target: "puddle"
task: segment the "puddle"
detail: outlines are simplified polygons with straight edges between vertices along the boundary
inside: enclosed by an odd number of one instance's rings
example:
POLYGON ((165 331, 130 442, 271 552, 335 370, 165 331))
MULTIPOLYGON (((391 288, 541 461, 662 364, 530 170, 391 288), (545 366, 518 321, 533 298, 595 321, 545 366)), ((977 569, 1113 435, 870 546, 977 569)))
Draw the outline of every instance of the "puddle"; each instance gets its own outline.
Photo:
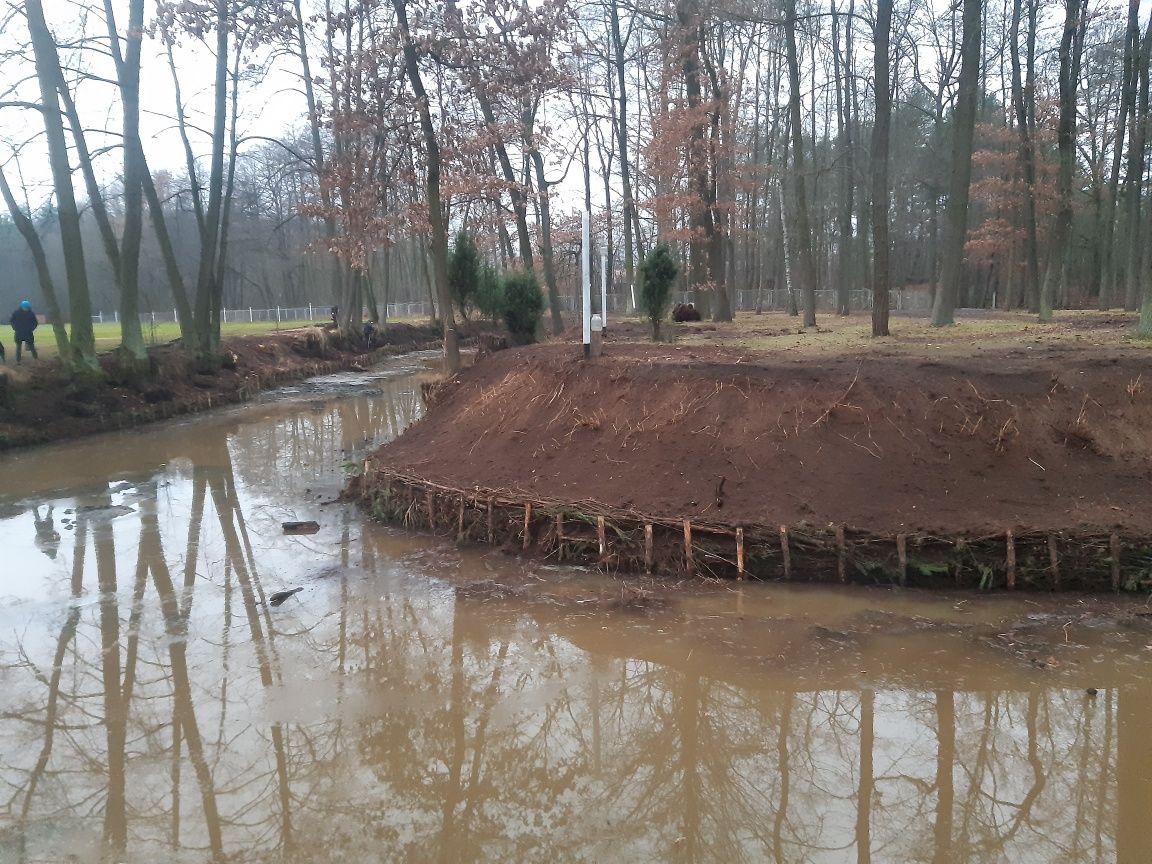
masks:
POLYGON ((846 591, 775 585, 620 582, 584 569, 530 563, 366 523, 356 509, 333 502, 351 466, 418 416, 420 360, 406 359, 377 372, 281 391, 253 404, 169 424, 0 456, 0 776, 0 861, 238 862, 455 861, 1096 862, 1152 860, 1152 839, 1144 822, 1152 806, 1152 618, 1141 601, 846 591), (284 535, 282 522, 318 521, 315 535, 284 535), (273 608, 271 594, 302 588, 273 608))

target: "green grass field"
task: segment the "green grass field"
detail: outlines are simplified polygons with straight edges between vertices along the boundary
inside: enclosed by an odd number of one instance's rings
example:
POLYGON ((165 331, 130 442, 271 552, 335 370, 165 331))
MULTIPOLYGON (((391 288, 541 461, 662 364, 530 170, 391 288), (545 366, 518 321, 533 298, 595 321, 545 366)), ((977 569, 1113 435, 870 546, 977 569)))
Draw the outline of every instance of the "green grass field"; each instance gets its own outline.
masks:
MULTIPOLYGON (((233 323, 222 324, 222 337, 268 332, 295 327, 304 326, 304 322, 293 322, 277 327, 275 322, 233 323)), ((97 352, 104 352, 115 348, 120 342, 120 325, 113 322, 93 323, 97 352)), ((150 345, 161 344, 175 340, 180 336, 179 327, 174 321, 144 326, 144 339, 150 345)), ((55 357, 58 353, 56 343, 51 326, 42 324, 36 331, 36 345, 41 358, 55 357)), ((14 356, 14 340, 10 328, 0 328, 0 340, 8 353, 10 363, 14 356)))
MULTIPOLYGON (((275 322, 258 321, 252 322, 229 322, 221 325, 222 338, 289 330, 308 326, 308 322, 301 321, 283 322, 278 326, 275 322)), ((97 353, 102 353, 116 348, 120 343, 120 324, 113 322, 93 323, 97 353)), ((164 344, 180 338, 179 325, 174 322, 159 322, 155 325, 145 324, 143 330, 146 343, 150 345, 164 344)), ((42 359, 54 357, 58 354, 56 343, 51 326, 42 324, 36 331, 37 349, 42 359)), ((0 327, 0 340, 8 355, 9 364, 14 361, 14 341, 11 329, 7 327, 0 327)), ((427 319, 406 319, 395 319, 413 323, 427 319)), ((315 323, 324 323, 319 319, 315 323)))

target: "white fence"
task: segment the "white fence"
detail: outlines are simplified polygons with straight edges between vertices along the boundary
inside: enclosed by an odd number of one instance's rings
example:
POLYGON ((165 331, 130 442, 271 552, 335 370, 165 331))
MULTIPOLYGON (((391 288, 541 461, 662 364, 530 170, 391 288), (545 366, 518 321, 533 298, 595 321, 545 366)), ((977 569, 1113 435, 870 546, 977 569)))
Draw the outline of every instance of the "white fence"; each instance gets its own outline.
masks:
MULTIPOLYGON (((327 304, 312 304, 299 307, 222 309, 222 322, 227 323, 268 323, 296 325, 303 323, 324 322, 330 320, 331 306, 327 304)), ((789 297, 786 288, 762 291, 736 290, 734 298, 736 311, 755 311, 761 302, 764 311, 783 311, 789 309, 789 297)), ((893 311, 928 311, 928 296, 923 292, 906 292, 896 289, 891 292, 891 307, 893 311)), ((387 320, 429 317, 428 301, 388 304, 387 320)), ((631 313, 634 308, 631 292, 618 291, 607 296, 608 313, 618 315, 631 313)), ((146 325, 178 321, 176 309, 140 313, 141 322, 146 325)), ((872 295, 867 290, 849 291, 850 309, 867 310, 872 308, 872 295)), ((832 290, 817 290, 816 297, 818 311, 834 311, 837 293, 832 290)), ((568 312, 578 312, 579 295, 561 296, 561 310, 568 312)), ((119 312, 101 313, 93 315, 93 323, 119 322, 119 312)), ((673 303, 690 302, 693 296, 688 292, 678 292, 673 299, 673 303)), ((599 306, 600 293, 593 291, 593 305, 599 306)))
MULTIPOLYGON (((327 322, 331 316, 331 304, 312 304, 301 307, 290 307, 221 309, 222 323, 254 323, 261 322, 282 324, 327 322)), ((388 320, 428 316, 428 302, 420 302, 388 304, 387 315, 388 320)), ((179 321, 177 310, 168 309, 140 313, 140 319, 144 325, 179 321)), ((115 311, 110 314, 100 312, 92 316, 93 323, 119 322, 119 312, 115 311)))

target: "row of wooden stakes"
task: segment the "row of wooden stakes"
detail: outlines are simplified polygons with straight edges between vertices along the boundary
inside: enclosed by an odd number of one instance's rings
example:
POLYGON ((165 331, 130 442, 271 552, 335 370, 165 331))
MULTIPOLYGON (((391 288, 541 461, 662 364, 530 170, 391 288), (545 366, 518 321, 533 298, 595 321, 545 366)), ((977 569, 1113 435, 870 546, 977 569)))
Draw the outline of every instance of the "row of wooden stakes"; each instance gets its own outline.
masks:
MULTIPOLYGON (((436 494, 456 498, 456 540, 461 543, 466 539, 465 512, 469 505, 486 510, 487 543, 491 545, 497 542, 494 513, 498 498, 425 484, 415 484, 409 479, 400 480, 415 497, 421 485, 430 528, 436 525, 436 494)), ((551 515, 554 526, 554 535, 558 543, 597 544, 599 565, 607 566, 611 558, 608 536, 608 521, 604 515, 595 515, 595 539, 566 532, 564 512, 556 512, 551 515)), ((734 540, 735 560, 736 579, 742 580, 747 577, 745 528, 721 529, 711 525, 701 529, 710 536, 731 536, 734 540)), ((1004 565, 1005 587, 1010 590, 1017 589, 1017 536, 1013 529, 1004 532, 1004 565)), ((833 526, 838 582, 847 583, 851 556, 845 526, 833 526)), ((521 547, 526 554, 534 541, 532 526, 539 505, 530 502, 499 501, 499 507, 523 508, 521 547)), ((683 559, 686 575, 695 575, 697 546, 693 538, 695 528, 691 520, 684 519, 679 521, 683 539, 683 559)), ((780 525, 778 530, 781 568, 784 581, 793 578, 793 543, 788 525, 780 525)), ((1060 589, 1062 580, 1058 535, 1050 532, 1047 536, 1048 569, 1051 588, 1060 589)), ((910 535, 902 533, 894 535, 898 569, 895 577, 899 585, 907 584, 909 565, 908 547, 910 535)), ((1109 536, 1111 586, 1115 591, 1121 588, 1121 541, 1117 532, 1109 536)), ((644 526, 644 572, 652 574, 655 562, 654 522, 635 520, 644 526)), ((393 477, 385 474, 385 484, 391 496, 393 477)), ((956 540, 956 551, 963 550, 965 540, 956 540)), ((365 477, 369 470, 369 460, 364 461, 365 477)))

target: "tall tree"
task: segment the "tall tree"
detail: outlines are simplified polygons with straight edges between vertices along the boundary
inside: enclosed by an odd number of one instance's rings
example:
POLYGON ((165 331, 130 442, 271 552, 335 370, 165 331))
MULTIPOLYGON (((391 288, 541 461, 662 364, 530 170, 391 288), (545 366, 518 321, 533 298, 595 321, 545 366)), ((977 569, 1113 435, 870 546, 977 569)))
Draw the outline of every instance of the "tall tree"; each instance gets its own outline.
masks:
POLYGON ((837 313, 844 316, 850 315, 850 292, 853 275, 854 257, 852 253, 854 242, 853 218, 855 179, 854 117, 850 81, 854 73, 853 67, 852 38, 855 0, 849 0, 848 9, 842 25, 833 0, 833 22, 832 27, 834 72, 837 109, 838 151, 841 196, 838 223, 839 235, 838 239, 839 249, 837 272, 837 313), (844 35, 844 52, 840 54, 840 36, 842 26, 844 35))
POLYGON ((1121 82, 1121 96, 1116 113, 1112 160, 1101 217, 1101 227, 1099 241, 1101 248, 1101 279, 1100 308, 1110 308, 1123 300, 1118 294, 1117 287, 1116 213, 1119 189, 1119 182, 1128 118, 1136 102, 1138 80, 1136 59, 1140 51, 1139 0, 1129 0, 1127 23, 1124 36, 1123 67, 1121 82))
POLYGON ((91 305, 79 213, 72 182, 72 173, 58 90, 60 72, 55 43, 46 21, 41 0, 28 0, 24 5, 35 58, 36 75, 41 97, 40 109, 48 143, 49 163, 54 185, 63 254, 69 294, 71 330, 68 346, 70 353, 66 360, 72 373, 80 377, 91 377, 99 374, 99 365, 96 357, 91 305))
MULTIPOLYGON (((1019 45, 1019 32, 1022 15, 1022 0, 1013 0, 1010 34, 1010 48, 1013 104, 1019 141, 1017 157, 1024 186, 1024 205, 1025 298, 1036 298, 1040 297, 1038 245, 1036 217, 1036 177, 1033 138, 1033 118, 1029 109, 1034 99, 1034 93, 1026 91, 1022 79, 1019 45)), ((1032 57, 1035 43, 1034 16, 1030 16, 1026 57, 1032 57)), ((1031 4, 1037 0, 1027 0, 1031 4)))
POLYGON ((407 0, 391 0, 395 11, 408 81, 414 95, 425 152, 425 188, 427 195, 428 218, 432 230, 431 247, 435 293, 441 312, 445 371, 453 375, 460 367, 460 354, 448 280, 448 240, 447 221, 441 194, 442 161, 439 141, 420 67, 420 56, 409 24, 407 0))
POLYGON ((975 120, 979 89, 981 58, 981 24, 982 0, 963 0, 961 67, 953 126, 953 142, 949 194, 945 215, 945 232, 940 287, 936 295, 932 320, 934 327, 954 324, 954 315, 963 273, 964 246, 966 241, 975 120))
POLYGON ((1075 163, 1076 88, 1078 59, 1076 34, 1082 25, 1081 16, 1082 0, 1065 0, 1065 17, 1059 51, 1059 86, 1060 108, 1057 142, 1059 163, 1057 178, 1057 212, 1051 235, 1047 265, 1040 295, 1039 320, 1045 322, 1052 320, 1057 287, 1065 284, 1068 273, 1073 214, 1072 193, 1073 175, 1075 163))
MULTIPOLYGON (((1126 181, 1126 218, 1129 241, 1126 268, 1125 309, 1136 309, 1142 295, 1140 285, 1147 280, 1143 270, 1143 252, 1141 226, 1143 211, 1141 199, 1143 191, 1146 160, 1145 154, 1149 104, 1149 68, 1152 49, 1152 13, 1136 60, 1135 71, 1139 88, 1130 137, 1126 181)), ((1143 313, 1140 328, 1141 334, 1152 335, 1152 325, 1146 325, 1143 313)))
POLYGON ((797 44, 797 0, 785 0, 785 31, 789 88, 789 120, 792 150, 792 165, 794 196, 793 205, 795 215, 793 229, 793 247, 796 254, 804 308, 803 323, 805 327, 816 327, 816 270, 812 244, 812 236, 805 176, 805 161, 801 104, 801 82, 799 68, 797 44))
MULTIPOLYGON (((1152 13, 1150 13, 1138 60, 1139 94, 1131 138, 1136 153, 1130 158, 1129 170, 1133 179, 1129 191, 1129 228, 1132 239, 1128 264, 1129 293, 1137 293, 1139 284, 1143 283, 1142 300, 1136 335, 1142 338, 1152 338, 1152 281, 1143 268, 1140 198, 1143 190, 1144 150, 1147 131, 1149 108, 1150 68, 1152 64, 1152 13)), ((1151 226, 1152 220, 1147 220, 1151 226)))
POLYGON ((891 97, 889 48, 892 19, 892 0, 877 0, 875 8, 874 51, 875 99, 875 116, 872 139, 872 187, 873 289, 872 337, 888 336, 889 332, 889 285, 890 277, 889 202, 890 198, 889 177, 889 146, 891 115, 891 97))

